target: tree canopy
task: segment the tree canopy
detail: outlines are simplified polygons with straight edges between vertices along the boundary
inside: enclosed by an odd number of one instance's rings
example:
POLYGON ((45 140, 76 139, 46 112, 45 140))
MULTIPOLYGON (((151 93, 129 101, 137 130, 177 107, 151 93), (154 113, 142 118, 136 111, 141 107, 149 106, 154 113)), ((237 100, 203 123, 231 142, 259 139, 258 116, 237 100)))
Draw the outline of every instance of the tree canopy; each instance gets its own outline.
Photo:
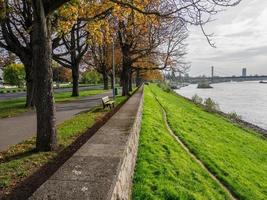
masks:
MULTIPOLYGON (((69 63, 68 67, 72 69, 72 80, 79 80, 79 61, 84 61, 85 55, 92 54, 88 57, 94 59, 94 52, 88 47, 92 44, 98 48, 105 45, 108 54, 101 54, 107 56, 110 52, 109 48, 113 43, 119 53, 120 62, 117 66, 123 89, 123 95, 128 95, 131 88, 133 74, 140 74, 140 70, 158 74, 158 70, 171 69, 181 72, 187 69, 189 65, 182 59, 186 52, 185 40, 187 36, 187 25, 198 25, 211 46, 215 46, 211 39, 212 35, 205 32, 204 25, 210 21, 212 16, 218 13, 222 7, 236 6, 241 0, 123 0, 5 0, 0 0, 0 47, 15 54, 19 57, 25 68, 27 88, 27 98, 30 104, 36 106, 37 120, 37 138, 36 143, 37 149, 43 151, 56 149, 55 106, 54 108, 52 62, 53 58, 63 65, 69 63), (62 63, 62 59, 69 62, 62 63), (55 52, 55 47, 60 49, 55 52)), ((104 73, 108 74, 109 67, 105 66, 104 73)), ((74 85, 78 86, 77 81, 73 81, 74 85)), ((104 64, 110 63, 108 58, 104 64)))

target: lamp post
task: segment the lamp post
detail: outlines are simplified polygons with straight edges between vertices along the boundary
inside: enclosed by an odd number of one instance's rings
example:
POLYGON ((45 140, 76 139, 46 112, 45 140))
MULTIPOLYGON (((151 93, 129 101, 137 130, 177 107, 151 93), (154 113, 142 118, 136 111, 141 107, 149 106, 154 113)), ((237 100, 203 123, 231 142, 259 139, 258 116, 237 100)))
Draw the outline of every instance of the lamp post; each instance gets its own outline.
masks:
POLYGON ((115 80, 115 46, 114 39, 113 37, 112 48, 112 69, 113 83, 113 99, 115 100, 116 95, 115 92, 115 85, 116 81, 115 80))

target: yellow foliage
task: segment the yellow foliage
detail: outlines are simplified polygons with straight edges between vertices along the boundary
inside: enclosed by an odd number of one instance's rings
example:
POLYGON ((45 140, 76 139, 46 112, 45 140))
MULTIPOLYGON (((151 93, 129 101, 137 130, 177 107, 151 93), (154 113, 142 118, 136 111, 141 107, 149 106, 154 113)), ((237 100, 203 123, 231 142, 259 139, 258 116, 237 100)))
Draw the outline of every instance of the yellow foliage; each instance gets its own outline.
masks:
POLYGON ((163 80, 163 77, 160 71, 158 70, 146 70, 148 71, 144 71, 141 75, 142 79, 145 80, 149 81, 158 80, 163 80))
MULTIPOLYGON (((139 34, 145 34, 149 25, 153 24, 158 25, 158 18, 153 15, 145 15, 133 9, 128 6, 123 6, 115 3, 109 0, 73 0, 69 3, 63 5, 57 12, 59 19, 58 26, 59 24, 59 32, 62 34, 68 33, 79 18, 88 21, 87 30, 91 35, 90 39, 99 44, 107 43, 111 44, 114 33, 118 27, 118 22, 124 22, 126 26, 126 31, 131 34, 133 31, 138 30, 139 34), (102 14, 104 15, 107 10, 112 10, 110 14, 106 18, 98 16, 102 14)), ((145 10, 147 6, 151 5, 156 6, 159 4, 159 0, 155 0, 151 1, 147 0, 133 0, 132 5, 138 9, 145 10)))
POLYGON ((3 18, 5 16, 6 12, 5 3, 4 5, 4 0, 0 0, 0 21, 2 17, 3 18))

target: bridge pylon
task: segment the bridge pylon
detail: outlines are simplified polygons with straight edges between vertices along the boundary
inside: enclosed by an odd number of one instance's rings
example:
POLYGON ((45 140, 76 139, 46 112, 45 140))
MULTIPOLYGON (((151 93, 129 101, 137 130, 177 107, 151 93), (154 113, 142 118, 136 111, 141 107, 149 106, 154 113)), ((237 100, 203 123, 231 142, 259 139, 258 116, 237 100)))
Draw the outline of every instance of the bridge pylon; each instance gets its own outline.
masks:
POLYGON ((213 82, 214 76, 214 66, 212 66, 211 69, 211 82, 213 82))

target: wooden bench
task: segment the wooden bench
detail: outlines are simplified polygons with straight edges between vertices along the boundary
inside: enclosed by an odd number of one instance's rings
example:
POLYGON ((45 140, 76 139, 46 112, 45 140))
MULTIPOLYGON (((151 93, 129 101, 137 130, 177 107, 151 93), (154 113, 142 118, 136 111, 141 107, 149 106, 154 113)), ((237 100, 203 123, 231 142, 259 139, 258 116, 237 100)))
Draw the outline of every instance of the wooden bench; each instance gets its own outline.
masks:
POLYGON ((106 96, 102 98, 103 107, 104 109, 107 105, 111 110, 112 106, 114 109, 115 105, 115 101, 111 100, 110 100, 108 96, 106 96))

